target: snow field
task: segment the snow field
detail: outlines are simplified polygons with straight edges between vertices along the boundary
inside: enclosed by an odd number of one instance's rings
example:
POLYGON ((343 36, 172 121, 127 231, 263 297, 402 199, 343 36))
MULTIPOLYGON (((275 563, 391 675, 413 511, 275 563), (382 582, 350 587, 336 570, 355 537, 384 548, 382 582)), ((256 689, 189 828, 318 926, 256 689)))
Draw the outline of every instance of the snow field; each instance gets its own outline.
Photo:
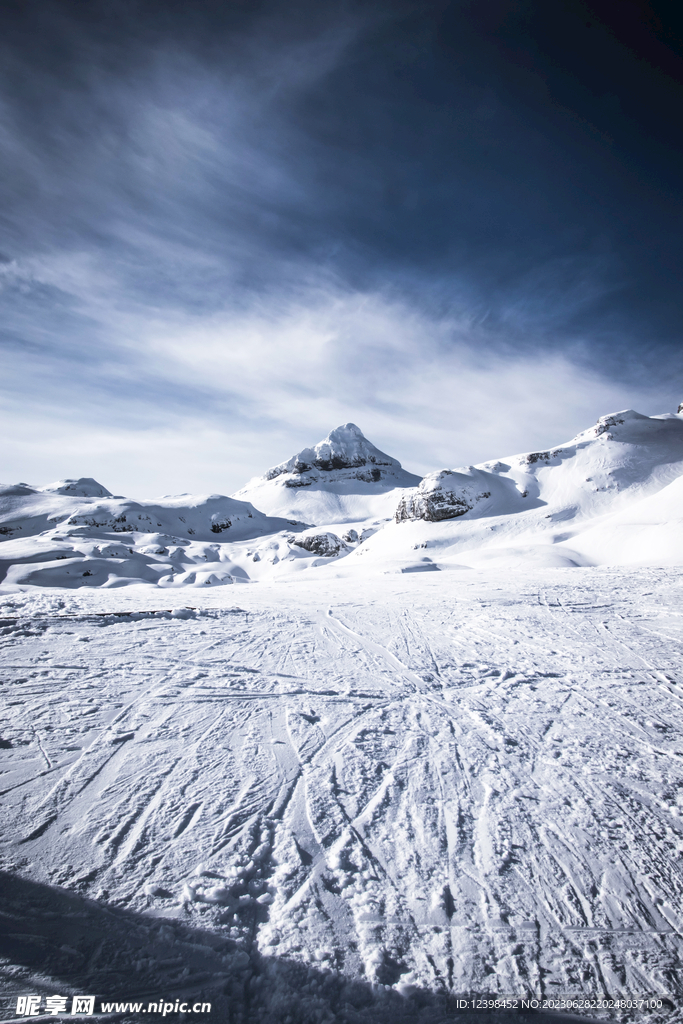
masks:
MULTIPOLYGON (((171 938, 185 928, 224 943, 224 961, 205 970, 183 955, 165 991, 228 991, 243 1020, 285 1019, 283 1006, 299 1021, 433 1019, 456 995, 629 997, 651 995, 680 999, 683 914, 683 769, 680 568, 441 572, 340 579, 298 576, 291 582, 185 592, 182 602, 156 587, 69 591, 5 588, 0 603, 3 681, 1 869, 144 921, 167 921, 171 938)), ((131 975, 161 983, 165 968, 148 964, 122 936, 121 956, 144 965, 131 975)), ((20 960, 8 968, 11 985, 25 987, 28 967, 20 960)))

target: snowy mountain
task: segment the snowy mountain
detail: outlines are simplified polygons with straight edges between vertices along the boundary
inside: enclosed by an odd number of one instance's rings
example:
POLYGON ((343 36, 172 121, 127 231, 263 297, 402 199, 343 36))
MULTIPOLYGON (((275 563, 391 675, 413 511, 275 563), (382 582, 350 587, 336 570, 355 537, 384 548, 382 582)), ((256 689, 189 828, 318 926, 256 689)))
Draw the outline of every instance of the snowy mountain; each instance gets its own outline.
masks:
POLYGON ((679 564, 683 559, 683 518, 675 496, 679 494, 683 469, 683 419, 681 415, 644 416, 630 409, 600 418, 596 425, 556 448, 507 457, 499 461, 430 474, 400 499, 393 526, 376 535, 363 553, 382 561, 409 557, 410 550, 428 547, 433 551, 427 562, 454 562, 466 566, 490 563, 511 564, 583 565, 636 563, 679 564))
POLYGON ((555 449, 513 456, 497 462, 459 470, 445 470, 425 476, 416 492, 410 492, 401 499, 396 514, 396 522, 416 519, 436 522, 471 513, 471 517, 512 514, 543 506, 561 507, 571 516, 593 516, 660 489, 682 472, 683 419, 677 415, 646 417, 630 409, 600 418, 595 426, 555 449))
POLYGON ((245 487, 235 493, 234 497, 251 502, 268 514, 298 519, 318 525, 341 524, 358 524, 371 519, 387 519, 392 516, 404 489, 414 487, 421 481, 419 477, 404 470, 399 461, 376 448, 355 424, 347 423, 331 431, 328 436, 313 447, 303 449, 287 461, 269 469, 263 476, 252 479, 245 487))
POLYGON ((354 423, 337 427, 327 438, 256 478, 233 497, 181 495, 143 502, 115 496, 90 477, 37 487, 21 484, 0 488, 0 567, 8 584, 106 588, 140 582, 165 587, 203 587, 284 577, 322 567, 333 574, 430 571, 491 565, 571 567, 604 564, 683 564, 683 415, 647 416, 628 410, 600 418, 595 426, 560 446, 457 469, 444 469, 420 480, 368 441, 354 423))

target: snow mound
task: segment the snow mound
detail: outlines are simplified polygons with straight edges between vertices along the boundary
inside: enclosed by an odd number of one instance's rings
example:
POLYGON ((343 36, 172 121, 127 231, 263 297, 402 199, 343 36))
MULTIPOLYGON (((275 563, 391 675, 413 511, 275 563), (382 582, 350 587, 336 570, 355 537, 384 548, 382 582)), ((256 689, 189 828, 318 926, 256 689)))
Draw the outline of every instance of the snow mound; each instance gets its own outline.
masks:
POLYGON ((29 495, 36 493, 36 488, 24 483, 11 484, 13 485, 0 484, 0 499, 4 497, 12 497, 29 495))
POLYGON ((404 470, 398 460, 381 451, 365 437, 359 427, 351 422, 331 430, 327 437, 312 447, 303 449, 288 460, 268 470, 235 493, 234 497, 250 501, 268 514, 300 519, 319 526, 337 523, 361 523, 369 518, 391 517, 404 488, 417 486, 421 478, 404 470))
POLYGON ((86 528, 116 533, 154 533, 159 531, 181 537, 190 536, 207 540, 218 534, 230 532, 231 537, 257 536, 281 529, 288 524, 279 521, 269 522, 268 517, 258 511, 249 503, 214 494, 206 496, 181 495, 177 497, 168 497, 158 502, 138 502, 127 499, 113 499, 78 507, 63 521, 63 528, 86 528))
POLYGON ((112 497, 111 492, 92 478, 81 478, 77 479, 66 479, 60 480, 37 489, 44 492, 50 492, 63 495, 70 495, 78 497, 112 497))

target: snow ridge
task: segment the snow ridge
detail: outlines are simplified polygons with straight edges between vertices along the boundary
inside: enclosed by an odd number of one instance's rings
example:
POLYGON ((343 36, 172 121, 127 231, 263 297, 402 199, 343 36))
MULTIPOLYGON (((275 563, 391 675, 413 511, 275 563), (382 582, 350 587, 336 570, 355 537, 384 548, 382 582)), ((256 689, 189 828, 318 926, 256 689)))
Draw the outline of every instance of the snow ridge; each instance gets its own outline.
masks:
POLYGON ((658 490, 683 470, 683 430, 678 416, 647 417, 631 409, 601 417, 595 425, 560 447, 550 450, 531 452, 509 457, 502 461, 459 469, 446 469, 427 475, 415 491, 407 492, 400 501, 395 516, 396 522, 419 519, 434 522, 457 518, 470 513, 474 516, 511 514, 542 504, 562 504, 586 515, 595 514, 618 501, 622 493, 658 490))

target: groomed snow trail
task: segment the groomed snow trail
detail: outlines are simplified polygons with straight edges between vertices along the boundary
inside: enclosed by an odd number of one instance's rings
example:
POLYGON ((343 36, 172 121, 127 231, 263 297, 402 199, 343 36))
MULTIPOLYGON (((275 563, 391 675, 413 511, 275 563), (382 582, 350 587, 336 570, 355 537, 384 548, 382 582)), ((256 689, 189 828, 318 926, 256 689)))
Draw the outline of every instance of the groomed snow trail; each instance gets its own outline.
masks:
MULTIPOLYGON (((0 595, 3 679, 1 869, 35 882, 49 883, 124 910, 179 921, 226 939, 226 973, 249 961, 308 964, 330 979, 339 975, 397 991, 511 996, 670 997, 676 1004, 683 993, 683 570, 603 569, 449 572, 266 584, 178 596, 132 587, 124 591, 18 592, 0 595), (183 599, 196 607, 185 618, 165 612, 183 599)), ((196 981, 189 966, 173 983, 188 992, 196 981)))

